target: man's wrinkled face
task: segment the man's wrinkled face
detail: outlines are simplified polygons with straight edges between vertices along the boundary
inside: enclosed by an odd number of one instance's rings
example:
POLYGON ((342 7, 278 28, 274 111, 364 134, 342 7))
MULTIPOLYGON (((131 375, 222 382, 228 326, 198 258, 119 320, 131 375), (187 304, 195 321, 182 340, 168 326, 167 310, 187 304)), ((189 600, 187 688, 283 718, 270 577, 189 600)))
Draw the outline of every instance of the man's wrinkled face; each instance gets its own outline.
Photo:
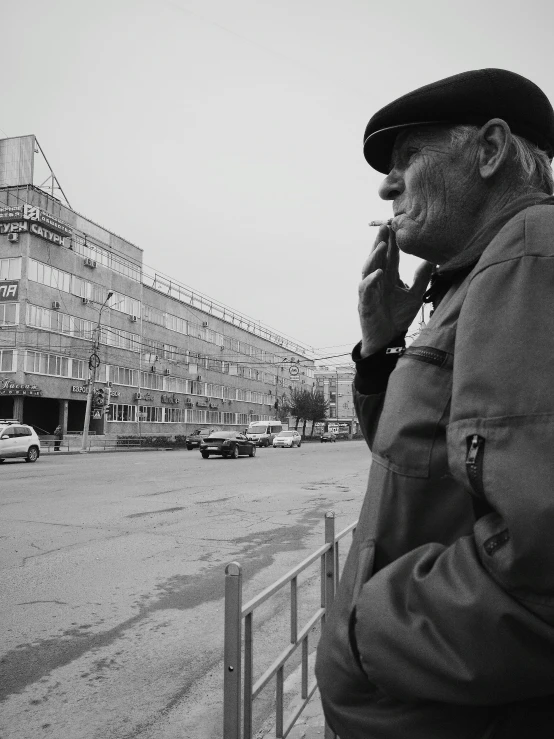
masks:
POLYGON ((472 220, 479 208, 479 178, 476 174, 476 153, 471 146, 462 147, 459 151, 451 145, 449 129, 433 126, 423 126, 400 133, 395 143, 391 160, 391 170, 379 188, 379 195, 386 200, 392 200, 394 217, 391 227, 395 234, 397 244, 401 250, 440 265, 446 262, 462 250, 474 231, 472 220))

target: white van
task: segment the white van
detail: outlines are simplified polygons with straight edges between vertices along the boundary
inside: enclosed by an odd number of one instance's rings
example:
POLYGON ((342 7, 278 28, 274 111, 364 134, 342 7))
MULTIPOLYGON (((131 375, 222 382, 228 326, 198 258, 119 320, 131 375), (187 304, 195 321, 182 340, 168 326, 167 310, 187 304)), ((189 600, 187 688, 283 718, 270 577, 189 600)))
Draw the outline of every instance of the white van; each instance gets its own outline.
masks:
POLYGON ((254 442, 258 446, 263 446, 267 447, 272 446, 274 437, 284 429, 280 421, 258 421, 250 423, 250 424, 246 432, 247 439, 254 442))

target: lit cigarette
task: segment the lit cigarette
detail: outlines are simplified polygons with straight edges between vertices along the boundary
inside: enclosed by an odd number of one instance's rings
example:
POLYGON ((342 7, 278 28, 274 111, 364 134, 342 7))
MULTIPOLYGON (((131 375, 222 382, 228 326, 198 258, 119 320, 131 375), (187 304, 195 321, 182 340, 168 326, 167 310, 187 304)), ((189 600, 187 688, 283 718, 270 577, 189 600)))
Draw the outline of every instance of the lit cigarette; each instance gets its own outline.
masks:
POLYGON ((375 220, 371 221, 368 225, 371 227, 379 227, 385 225, 389 225, 391 224, 393 219, 391 218, 387 220, 375 220))

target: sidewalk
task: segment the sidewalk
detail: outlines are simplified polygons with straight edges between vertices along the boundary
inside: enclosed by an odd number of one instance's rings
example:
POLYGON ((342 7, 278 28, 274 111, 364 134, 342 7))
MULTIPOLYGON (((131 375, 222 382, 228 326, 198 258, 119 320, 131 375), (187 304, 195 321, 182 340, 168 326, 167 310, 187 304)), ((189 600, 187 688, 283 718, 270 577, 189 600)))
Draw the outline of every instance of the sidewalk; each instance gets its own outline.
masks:
POLYGON ((289 739, 324 739, 325 733, 325 722, 318 689, 316 691, 288 735, 289 739))
MULTIPOLYGON (((318 690, 316 690, 306 707, 300 715, 287 737, 287 739, 324 739, 325 735, 325 723, 318 690)), ((274 721, 271 721, 271 729, 268 725, 256 733, 256 739, 274 739, 276 735, 274 721)))

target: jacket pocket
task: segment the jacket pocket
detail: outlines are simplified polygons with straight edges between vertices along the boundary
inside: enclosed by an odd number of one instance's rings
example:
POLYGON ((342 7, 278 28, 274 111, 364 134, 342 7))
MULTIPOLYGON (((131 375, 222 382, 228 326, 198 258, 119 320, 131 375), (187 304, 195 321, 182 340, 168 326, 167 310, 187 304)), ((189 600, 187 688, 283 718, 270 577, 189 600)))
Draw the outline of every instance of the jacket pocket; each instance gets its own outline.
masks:
POLYGON ((443 445, 442 463, 446 471, 446 420, 448 416, 452 387, 453 354, 430 345, 412 346, 404 351, 389 379, 382 411, 372 447, 373 459, 379 464, 394 472, 414 477, 426 478, 430 476, 431 458, 433 450, 438 443, 443 445))
POLYGON ((361 546, 359 554, 356 572, 353 583, 351 597, 351 610, 355 607, 361 589, 365 583, 369 580, 373 573, 375 554, 375 542, 373 539, 367 541, 361 546))
POLYGON ((355 632, 356 618, 356 604, 361 590, 363 586, 371 577, 373 573, 375 556, 375 544, 374 540, 369 540, 363 544, 360 550, 358 560, 356 572, 353 583, 350 602, 350 614, 348 634, 350 650, 356 663, 362 672, 364 672, 356 640, 355 632))

